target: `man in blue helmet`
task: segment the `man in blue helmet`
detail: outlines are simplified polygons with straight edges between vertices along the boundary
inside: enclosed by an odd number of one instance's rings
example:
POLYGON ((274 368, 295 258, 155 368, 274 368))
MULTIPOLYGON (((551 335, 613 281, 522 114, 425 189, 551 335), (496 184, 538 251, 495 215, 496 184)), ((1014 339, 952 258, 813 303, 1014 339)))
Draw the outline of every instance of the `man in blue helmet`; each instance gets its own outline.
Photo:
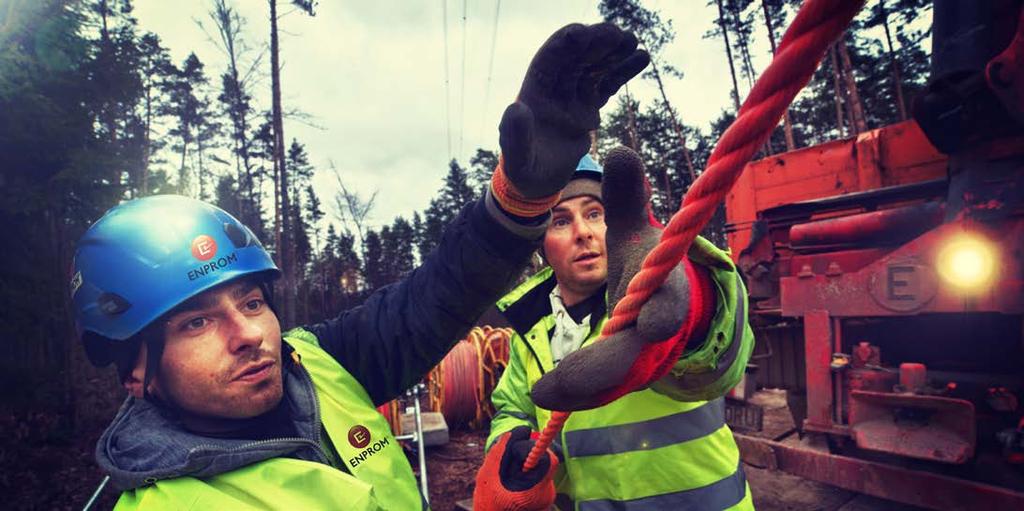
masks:
POLYGON ((474 502, 478 510, 542 510, 554 503, 560 510, 611 509, 650 509, 739 510, 753 508, 735 441, 724 421, 723 394, 738 382, 754 345, 745 312, 746 295, 739 275, 729 256, 702 238, 696 239, 687 257, 644 305, 635 324, 597 343, 598 334, 644 258, 662 234, 650 211, 650 190, 639 155, 625 148, 616 148, 606 156, 604 170, 585 155, 554 209, 541 246, 548 266, 496 303, 516 332, 511 341, 509 362, 491 397, 496 410, 487 444, 488 453, 478 474, 474 502), (546 454, 546 473, 520 470, 540 431, 551 418, 551 410, 575 410, 546 454))
POLYGON ((268 283, 279 271, 250 230, 219 208, 184 197, 160 196, 130 201, 112 209, 89 229, 78 244, 70 288, 87 353, 96 364, 114 364, 130 395, 97 445, 97 459, 122 494, 117 509, 417 509, 425 507, 408 463, 375 406, 393 398, 422 378, 505 290, 525 266, 550 221, 550 211, 599 122, 598 110, 621 86, 645 67, 649 60, 633 36, 609 24, 565 26, 548 39, 533 58, 516 101, 505 110, 499 128, 502 155, 486 197, 467 206, 448 227, 438 248, 404 280, 375 292, 365 303, 330 320, 283 333, 271 303, 268 283))

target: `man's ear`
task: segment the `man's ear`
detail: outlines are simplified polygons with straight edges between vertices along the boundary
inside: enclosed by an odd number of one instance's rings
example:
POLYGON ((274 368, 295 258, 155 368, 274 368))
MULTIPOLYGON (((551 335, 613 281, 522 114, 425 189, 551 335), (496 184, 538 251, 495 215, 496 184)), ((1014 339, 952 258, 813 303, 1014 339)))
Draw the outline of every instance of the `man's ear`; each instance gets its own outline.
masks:
POLYGON ((138 399, 142 399, 144 395, 143 389, 145 377, 147 356, 147 348, 146 343, 142 342, 135 363, 131 371, 125 378, 122 383, 125 389, 134 397, 138 399))

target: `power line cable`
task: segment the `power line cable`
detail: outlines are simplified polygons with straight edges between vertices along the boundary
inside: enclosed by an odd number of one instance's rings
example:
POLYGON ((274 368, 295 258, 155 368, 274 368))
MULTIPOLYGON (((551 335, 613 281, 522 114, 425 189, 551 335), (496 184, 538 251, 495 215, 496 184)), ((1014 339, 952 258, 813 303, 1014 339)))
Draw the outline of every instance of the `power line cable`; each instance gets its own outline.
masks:
POLYGON ((447 6, 445 0, 441 0, 442 8, 442 15, 444 39, 444 73, 445 95, 446 128, 447 142, 447 159, 446 163, 452 159, 451 141, 450 96, 448 50, 447 6))
POLYGON ((497 0, 496 3, 492 31, 492 37, 486 84, 485 87, 485 93, 482 111, 483 111, 480 125, 478 139, 484 143, 483 130, 487 123, 487 119, 489 99, 493 70, 494 58, 498 31, 501 0, 497 0))
POLYGON ((465 126, 464 117, 466 69, 466 49, 468 36, 467 29, 467 0, 463 0, 462 27, 462 56, 461 73, 459 119, 460 124, 459 129, 459 140, 457 148, 457 156, 463 156, 464 124, 465 126))

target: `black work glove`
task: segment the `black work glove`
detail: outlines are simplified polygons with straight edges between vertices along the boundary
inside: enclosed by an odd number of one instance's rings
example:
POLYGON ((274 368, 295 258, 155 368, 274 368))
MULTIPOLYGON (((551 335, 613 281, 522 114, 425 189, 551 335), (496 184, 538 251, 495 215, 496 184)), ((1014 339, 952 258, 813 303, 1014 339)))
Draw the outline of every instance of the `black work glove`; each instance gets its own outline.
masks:
MULTIPOLYGON (((572 176, 579 160, 589 149, 588 132, 599 127, 599 110, 620 87, 646 67, 650 60, 646 51, 637 49, 637 39, 608 22, 594 25, 571 24, 558 30, 540 48, 530 64, 516 101, 506 108, 499 127, 503 170, 511 184, 522 197, 532 199, 551 196, 559 192, 572 176)), ((504 205, 502 190, 496 188, 497 199, 504 205)))

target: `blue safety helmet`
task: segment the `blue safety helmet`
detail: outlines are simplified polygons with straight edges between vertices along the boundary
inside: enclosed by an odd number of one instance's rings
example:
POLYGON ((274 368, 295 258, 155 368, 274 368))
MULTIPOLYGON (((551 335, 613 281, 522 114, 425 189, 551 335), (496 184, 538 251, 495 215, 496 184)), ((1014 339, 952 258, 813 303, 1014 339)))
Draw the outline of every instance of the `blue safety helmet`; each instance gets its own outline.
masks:
POLYGON ((561 192, 560 203, 581 196, 585 195, 594 197, 600 200, 602 196, 601 188, 601 184, 603 173, 603 169, 589 154, 585 154, 579 162, 575 171, 570 180, 561 192))
POLYGON ((183 196, 163 195, 133 200, 114 207, 88 229, 79 242, 72 269, 70 288, 78 325, 83 334, 93 333, 113 341, 123 341, 137 334, 152 322, 188 299, 218 285, 243 276, 266 272, 266 278, 276 278, 280 273, 269 254, 250 230, 231 215, 216 206, 183 196))
POLYGON ((598 181, 601 181, 603 174, 603 167, 599 164, 587 153, 579 161, 575 172, 572 178, 583 177, 589 177, 598 181))

